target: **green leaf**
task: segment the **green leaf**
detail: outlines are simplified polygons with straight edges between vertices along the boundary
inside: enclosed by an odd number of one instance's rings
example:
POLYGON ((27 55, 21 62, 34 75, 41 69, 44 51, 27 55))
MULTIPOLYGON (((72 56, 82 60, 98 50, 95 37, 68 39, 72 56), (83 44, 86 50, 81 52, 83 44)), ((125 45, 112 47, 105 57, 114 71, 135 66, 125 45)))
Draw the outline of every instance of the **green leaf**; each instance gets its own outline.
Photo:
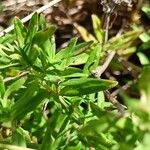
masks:
POLYGON ((99 118, 105 115, 106 118, 107 112, 105 111, 101 108, 95 104, 91 102, 90 105, 92 112, 95 116, 99 117, 99 118))
POLYGON ((89 55, 89 57, 86 63, 85 64, 83 71, 85 73, 90 75, 92 71, 96 69, 98 67, 100 59, 103 55, 102 48, 101 44, 97 43, 95 43, 92 45, 91 52, 89 55))
POLYGON ((44 15, 41 14, 39 19, 39 23, 40 29, 45 30, 43 29, 47 28, 47 23, 45 18, 44 15))
POLYGON ((90 75, 92 71, 96 69, 98 67, 100 60, 104 55, 104 52, 102 52, 102 45, 98 43, 94 43, 91 47, 91 54, 90 52, 89 57, 86 63, 85 64, 84 69, 83 67, 83 72, 89 74, 90 75))
POLYGON ((89 50, 90 46, 92 45, 93 41, 88 41, 90 42, 84 42, 79 44, 75 46, 73 53, 73 56, 79 55, 80 54, 88 50, 89 50))
POLYGON ((142 65, 148 65, 150 62, 147 56, 141 52, 138 52, 137 55, 142 65))
POLYGON ((60 95, 67 96, 79 96, 88 94, 97 93, 97 92, 105 90, 113 87, 117 85, 117 82, 116 81, 106 80, 89 78, 80 78, 76 79, 71 79, 65 82, 63 82, 59 85, 62 87, 60 91, 60 95))
POLYGON ((73 51, 75 48, 77 42, 77 38, 75 38, 71 39, 71 41, 69 43, 68 47, 66 47, 66 48, 59 51, 56 55, 55 59, 61 61, 63 59, 67 59, 72 56, 73 56, 73 51))
POLYGON ((60 66, 63 70, 64 69, 70 65, 71 63, 71 57, 73 56, 73 52, 77 42, 77 38, 75 38, 71 39, 71 40, 68 47, 66 49, 66 54, 65 52, 66 57, 65 55, 63 59, 65 59, 61 62, 60 66))
MULTIPOLYGON (((47 91, 43 90, 38 90, 40 91, 34 91, 34 94, 33 92, 31 97, 28 96, 28 99, 25 99, 25 95, 23 95, 23 96, 19 101, 18 99, 18 103, 13 106, 12 109, 11 113, 12 119, 16 119, 19 120, 21 119, 30 112, 34 111, 39 104, 46 98, 50 95, 49 94, 47 91)), ((25 93, 26 95, 28 94, 26 93, 25 93)))
POLYGON ((19 18, 15 17, 14 22, 14 27, 16 38, 18 42, 20 48, 22 48, 24 46, 24 42, 26 35, 26 30, 24 26, 20 20, 19 18))
POLYGON ((146 32, 142 33, 139 37, 141 40, 141 41, 145 43, 146 42, 150 41, 150 34, 146 32))
POLYGON ((150 19, 150 6, 144 6, 143 8, 142 6, 142 11, 146 14, 149 19, 150 19))
POLYGON ((96 38, 91 34, 89 33, 87 29, 80 25, 76 23, 74 23, 74 25, 80 34, 84 41, 88 42, 91 41, 97 42, 96 38))
POLYGON ((25 43, 27 44, 28 43, 32 43, 32 40, 35 34, 38 30, 39 24, 39 20, 37 12, 36 14, 35 12, 30 20, 28 28, 29 29, 26 37, 25 43))
POLYGON ((71 65, 75 65, 82 64, 86 62, 88 57, 88 56, 89 55, 84 52, 90 49, 89 48, 93 42, 92 41, 83 43, 76 45, 77 39, 75 38, 71 40, 68 47, 65 48, 59 51, 56 55, 54 62, 59 62, 63 59, 66 59, 66 61, 71 63, 71 65))
POLYGON ((6 45, 8 43, 10 43, 14 41, 15 37, 14 35, 10 34, 6 34, 5 36, 1 37, 0 38, 0 43, 6 45))
POLYGON ((52 25, 51 26, 43 31, 40 31, 35 34, 33 38, 33 43, 38 45, 38 46, 42 44, 48 40, 50 38, 51 38, 56 30, 56 26, 52 25))
POLYGON ((141 93, 142 98, 141 96, 141 98, 143 101, 144 102, 145 101, 146 102, 150 101, 150 84, 148 84, 148 81, 150 81, 150 65, 144 67, 139 81, 139 85, 141 93))
POLYGON ((33 40, 32 46, 30 50, 32 52, 30 52, 31 54, 28 55, 30 56, 34 55, 32 54, 33 49, 32 51, 33 48, 32 47, 36 45, 38 51, 36 52, 40 52, 41 55, 39 56, 41 56, 40 59, 44 66, 45 65, 46 67, 47 63, 46 64, 47 60, 49 63, 53 62, 53 61, 55 54, 56 47, 55 44, 55 40, 54 35, 53 35, 56 30, 56 27, 52 25, 50 27, 45 30, 37 32, 34 37, 33 40))
POLYGON ((4 95, 5 91, 5 87, 4 83, 3 78, 4 77, 0 76, 0 97, 2 97, 4 95))
POLYGON ((97 100, 97 104, 102 110, 104 108, 105 100, 105 96, 103 91, 99 91, 101 92, 98 92, 97 100))
POLYGON ((23 147, 26 147, 26 143, 25 139, 18 131, 17 129, 14 133, 13 131, 12 138, 12 144, 23 147))
POLYGON ((103 43, 104 32, 102 28, 101 21, 98 17, 98 16, 93 14, 92 16, 92 20, 94 32, 96 37, 101 44, 103 43))
POLYGON ((83 73, 82 74, 82 70, 78 68, 70 67, 69 67, 64 70, 52 70, 48 71, 45 79, 54 83, 54 82, 57 83, 61 81, 64 81, 66 77, 67 78, 70 78, 77 77, 75 78, 80 77, 87 77, 87 75, 83 73))
POLYGON ((0 69, 6 69, 6 68, 18 66, 18 63, 12 63, 8 64, 4 65, 6 64, 2 65, 0 65, 0 69))
POLYGON ((92 50, 86 63, 84 67, 83 72, 86 74, 90 74, 90 68, 89 68, 93 63, 96 59, 97 49, 93 49, 95 50, 92 50))
POLYGON ((27 54, 28 52, 27 57, 28 55, 28 60, 29 60, 31 65, 33 65, 35 61, 38 57, 41 51, 41 49, 37 44, 33 44, 31 48, 29 48, 27 54))
POLYGON ((148 41, 143 43, 139 48, 139 51, 144 50, 148 50, 150 47, 150 40, 148 40, 148 41))
MULTIPOLYGON (((110 123, 110 121, 108 124, 106 117, 104 117, 100 119, 95 119, 90 121, 84 126, 80 129, 78 133, 79 133, 79 135, 80 139, 87 143, 87 144, 92 145, 94 144, 95 147, 95 143, 97 147, 99 143, 100 144, 107 147, 108 148, 110 148, 113 144, 117 144, 116 143, 115 139, 114 141, 110 133, 104 133, 106 134, 102 133, 109 127, 110 123)), ((112 119, 112 125, 115 120, 113 121, 112 119)))
POLYGON ((23 77, 19 79, 10 85, 7 89, 5 93, 3 98, 4 102, 3 106, 4 104, 4 106, 5 108, 7 104, 7 100, 10 95, 14 92, 18 91, 22 86, 25 82, 26 81, 26 77, 23 77))
POLYGON ((47 126, 46 124, 47 129, 45 133, 44 139, 43 139, 41 147, 42 150, 48 150, 49 149, 56 150, 54 149, 53 148, 53 143, 55 139, 52 137, 52 133, 53 133, 55 128, 57 124, 57 121, 59 117, 60 113, 58 110, 56 110, 51 118, 47 121, 47 126))
POLYGON ((70 146, 65 149, 67 150, 81 150, 82 149, 82 145, 80 141, 78 144, 79 145, 74 146, 70 146))
POLYGON ((46 41, 42 43, 41 48, 42 49, 44 54, 46 54, 45 58, 46 56, 49 63, 53 63, 55 56, 56 50, 56 46, 54 34, 51 38, 46 41))
POLYGON ((39 89, 39 87, 37 83, 35 82, 31 83, 33 84, 26 86, 28 87, 24 90, 24 94, 22 95, 21 96, 15 103, 12 107, 11 110, 12 114, 11 112, 13 118, 16 118, 14 117, 18 116, 19 113, 17 113, 21 111, 19 110, 24 110, 23 108, 27 105, 36 94, 39 89))
POLYGON ((87 61, 89 57, 89 54, 85 53, 83 53, 81 54, 71 58, 71 65, 78 65, 85 64, 87 61))
POLYGON ((78 68, 73 67, 69 67, 67 68, 63 71, 60 72, 61 77, 62 76, 66 76, 76 73, 82 73, 82 70, 78 68))
POLYGON ((17 100, 12 108, 12 112, 13 111, 16 109, 18 109, 18 110, 22 107, 26 105, 27 102, 28 104, 28 100, 29 102, 31 98, 35 95, 36 95, 36 94, 39 89, 39 87, 36 81, 33 81, 32 84, 27 85, 26 88, 22 89, 24 90, 24 94, 19 95, 22 96, 17 100))
POLYGON ((133 43, 139 36, 139 35, 143 32, 139 30, 137 31, 131 31, 127 32, 124 34, 120 36, 113 37, 110 39, 108 41, 104 46, 104 51, 111 50, 116 50, 129 48, 133 43))

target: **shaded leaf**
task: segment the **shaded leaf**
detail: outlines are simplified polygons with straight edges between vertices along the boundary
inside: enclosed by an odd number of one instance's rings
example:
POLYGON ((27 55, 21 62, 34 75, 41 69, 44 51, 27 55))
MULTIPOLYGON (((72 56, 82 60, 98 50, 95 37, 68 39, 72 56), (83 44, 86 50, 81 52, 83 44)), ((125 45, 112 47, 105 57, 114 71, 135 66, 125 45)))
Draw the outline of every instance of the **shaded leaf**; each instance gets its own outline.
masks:
POLYGON ((14 92, 18 91, 22 86, 25 82, 26 81, 26 77, 23 77, 19 79, 10 85, 7 89, 5 93, 3 98, 5 103, 5 107, 6 106, 6 102, 9 96, 14 92))
MULTIPOLYGON (((107 134, 110 134, 109 136, 105 133, 104 135, 103 131, 104 131, 108 128, 110 123, 107 122, 107 118, 106 120, 105 117, 100 119, 95 119, 88 122, 87 125, 81 128, 78 133, 79 133, 79 136, 82 141, 83 139, 83 142, 87 142, 87 144, 91 145, 91 144, 95 146, 95 143, 97 147, 99 143, 100 144, 104 146, 105 148, 105 145, 108 149, 109 148, 114 144, 116 144, 116 141, 114 140, 113 139, 110 133, 107 134)), ((113 125, 113 121, 112 119, 112 123, 113 125)))
POLYGON ((11 113, 12 119, 16 119, 19 120, 21 119, 30 112, 35 110, 38 105, 46 98, 48 97, 49 93, 47 91, 43 90, 36 91, 34 90, 35 91, 30 94, 33 94, 29 96, 30 95, 27 95, 27 93, 26 92, 24 96, 23 94, 23 96, 19 101, 18 99, 18 103, 15 104, 12 108, 11 113), (28 99, 26 98, 25 100, 25 96, 26 95, 28 96, 28 99))
POLYGON ((73 51, 75 47, 77 42, 77 38, 72 38, 70 42, 69 43, 68 47, 67 47, 64 49, 63 49, 57 53, 55 59, 61 61, 63 59, 67 59, 72 56, 73 56, 73 51))

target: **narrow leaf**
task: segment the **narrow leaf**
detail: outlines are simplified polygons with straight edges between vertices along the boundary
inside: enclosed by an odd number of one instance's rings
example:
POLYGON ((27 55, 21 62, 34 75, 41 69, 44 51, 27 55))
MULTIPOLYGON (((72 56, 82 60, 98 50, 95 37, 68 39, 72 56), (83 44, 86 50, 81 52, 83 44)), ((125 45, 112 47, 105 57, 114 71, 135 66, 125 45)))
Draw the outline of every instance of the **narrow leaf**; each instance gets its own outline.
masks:
POLYGON ((50 95, 49 94, 48 92, 44 90, 42 90, 38 91, 38 92, 36 95, 36 91, 33 96, 28 99, 27 98, 27 102, 25 102, 25 99, 21 98, 23 99, 21 100, 20 101, 20 106, 15 105, 12 109, 12 118, 15 119, 19 120, 21 119, 30 112, 34 111, 39 104, 46 98, 50 95), (21 103, 22 102, 23 100, 23 103, 21 103), (23 104, 24 102, 24 106, 23 104))
POLYGON ((50 27, 43 31, 40 31, 35 34, 33 38, 33 43, 39 45, 40 45, 46 41, 53 36, 53 35, 56 30, 56 26, 52 25, 50 27))
POLYGON ((4 77, 0 76, 0 97, 4 95, 5 91, 5 87, 4 83, 3 78, 4 77))
POLYGON ((87 29, 82 26, 80 26, 80 25, 76 23, 77 24, 74 24, 76 28, 80 34, 83 39, 87 42, 92 41, 97 42, 97 41, 94 36, 87 31, 87 29))
POLYGON ((33 38, 35 34, 38 30, 39 20, 38 15, 39 14, 35 13, 34 14, 30 20, 28 30, 29 28, 26 38, 25 43, 28 44, 26 43, 31 43, 33 38))
POLYGON ((150 81, 150 65, 149 65, 145 67, 144 68, 143 70, 140 78, 139 85, 141 92, 141 98, 143 102, 147 102, 150 101, 150 84, 148 84, 148 81, 150 81))
POLYGON ((9 86, 6 91, 4 95, 4 101, 6 101, 10 95, 14 92, 19 90, 24 83, 25 83, 26 79, 27 78, 23 77, 19 79, 9 86))
POLYGON ((24 26, 20 20, 19 18, 15 17, 14 22, 14 27, 15 33, 18 43, 21 49, 24 45, 24 41, 26 36, 26 30, 24 26))
POLYGON ((101 21, 98 17, 99 16, 97 16, 93 14, 92 16, 92 20, 94 32, 96 37, 101 44, 102 44, 104 35, 104 32, 102 28, 101 21))
POLYGON ((78 79, 71 79, 65 82, 62 82, 60 85, 61 87, 64 86, 60 91, 60 94, 64 96, 79 96, 93 93, 97 93, 97 92, 111 88, 117 85, 117 83, 118 82, 109 80, 105 80, 99 79, 101 80, 90 78, 80 78, 78 79))

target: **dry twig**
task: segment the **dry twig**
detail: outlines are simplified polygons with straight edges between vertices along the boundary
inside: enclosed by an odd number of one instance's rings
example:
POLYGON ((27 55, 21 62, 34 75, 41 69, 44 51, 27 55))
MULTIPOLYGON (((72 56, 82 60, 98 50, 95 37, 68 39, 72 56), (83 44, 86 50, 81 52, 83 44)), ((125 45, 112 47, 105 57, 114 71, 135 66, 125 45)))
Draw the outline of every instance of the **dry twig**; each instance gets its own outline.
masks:
POLYGON ((30 71, 27 71, 23 72, 18 75, 14 77, 8 77, 4 79, 4 81, 5 83, 10 81, 15 80, 21 77, 26 76, 29 72, 30 71))
MULTIPOLYGON (((52 0, 52 1, 48 3, 48 4, 43 6, 35 11, 36 12, 39 14, 40 13, 44 11, 53 6, 61 1, 62 0, 52 0)), ((10 32, 14 29, 14 25, 11 25, 11 26, 1 32, 0 33, 0 37, 4 36, 5 34, 10 32)), ((21 22, 24 23, 30 20, 32 16, 34 13, 31 13, 31 14, 22 19, 21 22)))

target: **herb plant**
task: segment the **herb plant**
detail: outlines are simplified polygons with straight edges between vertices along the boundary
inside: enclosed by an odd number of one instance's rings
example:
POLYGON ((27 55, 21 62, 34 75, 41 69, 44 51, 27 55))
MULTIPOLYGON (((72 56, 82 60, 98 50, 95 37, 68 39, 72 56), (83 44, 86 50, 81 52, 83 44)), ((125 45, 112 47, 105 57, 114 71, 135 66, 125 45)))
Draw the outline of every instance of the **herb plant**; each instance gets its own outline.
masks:
POLYGON ((111 103, 106 101, 104 92, 118 85, 117 81, 96 78, 93 72, 96 70, 105 58, 106 54, 113 50, 118 53, 125 49, 136 48, 133 42, 141 33, 141 31, 131 31, 124 34, 119 37, 113 37, 103 44, 104 32, 101 26, 101 23, 97 16, 92 15, 94 32, 95 36, 88 33, 86 29, 76 24, 76 26, 86 42, 78 43, 78 38, 72 38, 66 48, 56 49, 55 36, 56 26, 47 24, 44 18, 35 13, 30 20, 28 27, 25 27, 17 17, 14 20, 15 31, 0 38, 0 131, 0 149, 19 150, 33 149, 50 150, 80 150, 84 149, 111 150, 127 150, 136 150, 149 149, 150 130, 149 126, 150 111, 149 107, 150 93, 150 85, 146 82, 150 80, 150 65, 143 67, 139 81, 139 90, 141 94, 140 100, 134 99, 129 96, 124 92, 120 94, 124 101, 125 114, 120 117, 117 107, 111 103))

